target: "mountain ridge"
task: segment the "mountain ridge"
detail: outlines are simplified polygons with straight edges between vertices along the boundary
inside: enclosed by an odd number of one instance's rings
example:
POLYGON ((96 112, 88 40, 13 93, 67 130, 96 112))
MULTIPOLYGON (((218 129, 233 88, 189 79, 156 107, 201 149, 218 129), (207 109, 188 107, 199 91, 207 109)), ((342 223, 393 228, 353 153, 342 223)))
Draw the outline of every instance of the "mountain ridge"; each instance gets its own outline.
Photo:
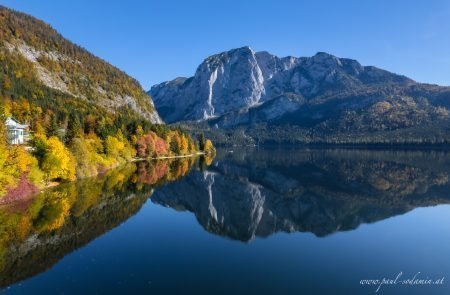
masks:
MULTIPOLYGON (((373 66, 363 66, 358 61, 347 58, 340 58, 324 52, 319 52, 311 57, 278 57, 265 51, 257 52, 248 47, 242 47, 210 56, 198 67, 193 77, 187 78, 180 77, 174 80, 155 85, 148 93, 154 98, 156 108, 167 123, 187 122, 203 122, 214 128, 253 131, 262 124, 300 128, 304 134, 320 134, 320 138, 309 135, 293 140, 302 142, 325 141, 331 136, 339 135, 337 141, 343 141, 347 135, 357 133, 381 132, 387 134, 392 131, 429 126, 434 126, 440 133, 432 135, 439 137, 449 124, 450 87, 419 83, 405 76, 396 74, 373 66)), ((378 139, 370 138, 371 142, 376 141, 385 142, 384 138, 378 139)), ((412 141, 420 140, 421 136, 417 135, 412 141)))
MULTIPOLYGON (((277 92, 263 85, 258 85, 272 80, 275 84, 279 82, 279 77, 273 77, 279 75, 284 75, 286 71, 290 71, 300 65, 304 68, 311 69, 307 74, 316 80, 325 79, 325 82, 332 80, 332 76, 336 70, 330 72, 326 72, 325 66, 331 67, 340 66, 358 74, 365 72, 362 76, 362 80, 376 82, 376 78, 382 73, 389 74, 392 81, 387 82, 395 82, 407 84, 416 82, 404 76, 394 74, 372 66, 363 66, 355 60, 344 58, 340 58, 324 52, 319 52, 311 57, 296 57, 290 56, 282 57, 278 57, 265 51, 256 52, 248 46, 239 48, 213 55, 205 59, 202 64, 198 67, 194 76, 190 78, 182 77, 178 77, 173 80, 154 85, 148 93, 155 95, 155 99, 162 103, 164 102, 164 97, 158 91, 161 87, 174 85, 179 87, 186 83, 199 78, 200 75, 209 70, 212 74, 209 80, 214 83, 217 78, 214 73, 218 70, 225 71, 220 67, 227 63, 232 63, 233 66, 242 66, 242 62, 248 62, 251 67, 255 67, 254 72, 250 73, 255 89, 248 99, 250 102, 249 106, 255 105, 261 100, 268 100, 274 96, 274 92, 278 94, 289 92, 289 89, 277 92)), ((308 89, 308 79, 301 79, 298 86, 303 91, 302 95, 310 97, 320 93, 321 89, 317 84, 308 89)), ((202 117, 186 115, 187 119, 207 119, 214 116, 212 112, 202 117)), ((349 83, 356 83, 360 81, 353 80, 349 83)), ((278 86, 270 84, 270 88, 278 86)))

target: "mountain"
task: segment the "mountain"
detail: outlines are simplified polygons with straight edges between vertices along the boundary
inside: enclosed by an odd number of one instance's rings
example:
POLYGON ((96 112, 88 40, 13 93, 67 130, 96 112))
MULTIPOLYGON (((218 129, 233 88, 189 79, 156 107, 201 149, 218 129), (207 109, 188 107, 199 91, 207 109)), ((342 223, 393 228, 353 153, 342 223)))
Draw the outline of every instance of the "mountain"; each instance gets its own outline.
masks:
POLYGON ((94 110, 98 114, 103 112, 110 113, 126 112, 146 119, 154 123, 161 123, 162 121, 155 109, 152 101, 137 81, 107 62, 93 55, 81 47, 67 40, 47 24, 31 16, 0 6, 0 96, 14 100, 23 98, 33 104, 37 104, 44 110, 50 108, 57 113, 65 114, 73 112, 85 115, 94 110))
POLYGON ((450 126, 449 110, 450 104, 450 87, 417 83, 411 79, 371 66, 363 66, 355 60, 338 57, 322 52, 310 57, 278 57, 267 52, 256 52, 247 46, 208 57, 198 68, 194 76, 190 78, 180 78, 153 86, 148 93, 153 97, 157 109, 165 121, 170 123, 190 121, 225 130, 229 133, 238 130, 255 139, 266 141, 274 140, 283 141, 308 142, 439 142, 449 141, 448 130, 450 126))

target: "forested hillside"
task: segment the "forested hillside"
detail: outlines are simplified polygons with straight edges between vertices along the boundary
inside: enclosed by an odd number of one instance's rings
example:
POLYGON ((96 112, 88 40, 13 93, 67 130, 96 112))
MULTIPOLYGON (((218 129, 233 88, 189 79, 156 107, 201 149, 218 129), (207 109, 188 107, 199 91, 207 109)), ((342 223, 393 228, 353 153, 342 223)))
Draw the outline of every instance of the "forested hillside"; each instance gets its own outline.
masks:
POLYGON ((93 176, 136 158, 147 158, 194 155, 200 150, 214 151, 211 142, 203 138, 198 141, 179 128, 172 128, 164 125, 154 107, 151 99, 135 79, 77 45, 67 40, 47 24, 31 16, 0 6, 0 198, 16 198, 33 192, 53 182, 69 181, 79 178, 93 176), (27 150, 24 146, 11 146, 8 142, 8 134, 5 124, 6 117, 11 117, 30 126, 30 139, 27 150))
POLYGON ((159 123, 160 119, 155 111, 151 100, 137 81, 125 73, 66 39, 47 24, 31 16, 5 8, 0 6, 0 69, 1 95, 15 99, 22 97, 35 102, 43 108, 52 107, 61 119, 72 114, 83 115, 98 111, 92 109, 93 105, 97 108, 101 107, 102 111, 135 113, 140 116, 149 119, 154 123, 159 123))

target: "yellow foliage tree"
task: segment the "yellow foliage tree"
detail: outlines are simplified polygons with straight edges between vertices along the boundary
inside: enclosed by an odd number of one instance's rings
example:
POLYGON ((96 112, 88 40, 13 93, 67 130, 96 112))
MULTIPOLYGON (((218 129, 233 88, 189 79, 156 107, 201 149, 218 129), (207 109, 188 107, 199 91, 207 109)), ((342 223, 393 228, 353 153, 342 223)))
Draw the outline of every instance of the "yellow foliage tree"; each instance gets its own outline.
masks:
POLYGON ((117 158, 121 155, 125 148, 125 144, 117 138, 112 136, 108 136, 105 141, 105 149, 107 156, 109 156, 113 158, 117 158))
POLYGON ((42 166, 42 170, 44 171, 45 179, 47 183, 53 179, 58 179, 70 181, 75 180, 75 174, 76 162, 69 149, 65 147, 63 143, 56 137, 51 137, 46 141, 47 149, 43 159, 42 166))
POLYGON ((42 179, 41 171, 39 170, 37 160, 22 147, 20 146, 9 146, 6 139, 7 137, 7 132, 2 116, 0 116, 0 197, 4 195, 8 190, 16 186, 22 176, 27 176, 29 180, 36 184, 40 183, 42 179))
POLYGON ((211 141, 212 140, 207 139, 205 142, 204 147, 204 152, 208 154, 215 154, 216 152, 216 150, 214 146, 211 141))
POLYGON ((189 151, 188 139, 187 138, 185 135, 181 135, 180 140, 180 153, 183 154, 187 154, 189 151))

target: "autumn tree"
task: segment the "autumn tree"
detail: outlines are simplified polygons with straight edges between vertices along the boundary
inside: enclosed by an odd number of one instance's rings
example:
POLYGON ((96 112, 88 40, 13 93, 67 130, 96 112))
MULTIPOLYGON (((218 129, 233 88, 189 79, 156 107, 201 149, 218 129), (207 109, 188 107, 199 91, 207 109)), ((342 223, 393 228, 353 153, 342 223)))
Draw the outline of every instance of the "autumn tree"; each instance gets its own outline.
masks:
POLYGON ((183 154, 187 154, 189 152, 189 148, 188 139, 184 134, 181 134, 180 137, 180 153, 183 154))
POLYGON ((50 137, 46 142, 46 151, 43 158, 42 162, 41 167, 44 173, 46 183, 53 179, 58 179, 70 181, 75 179, 75 171, 76 163, 75 159, 70 152, 64 145, 57 137, 50 137))
POLYGON ((137 148, 137 155, 142 158, 151 157, 155 156, 155 149, 156 139, 157 135, 152 132, 150 133, 145 135, 138 138, 136 146, 137 148))
POLYGON ((13 188, 22 183, 28 184, 29 183, 39 184, 42 179, 42 175, 38 165, 38 161, 21 146, 9 146, 7 139, 7 130, 5 124, 5 112, 2 103, 0 106, 0 197, 4 195, 8 190, 13 188))
POLYGON ((105 141, 105 151, 107 155, 113 158, 116 158, 120 156, 123 151, 125 147, 124 143, 122 142, 117 138, 113 136, 108 136, 105 141))
POLYGON ((180 148, 181 142, 178 133, 175 131, 171 131, 168 136, 168 138, 170 150, 172 152, 176 155, 179 155, 180 153, 180 148))
POLYGON ((208 154, 213 154, 213 156, 216 152, 216 150, 211 141, 212 140, 207 139, 205 142, 204 146, 203 151, 208 154))
POLYGON ((119 128, 115 136, 108 136, 104 142, 106 156, 111 160, 115 160, 117 164, 121 162, 128 161, 135 157, 136 153, 135 149, 131 145, 128 140, 124 136, 119 128))
POLYGON ((169 151, 167 144, 167 142, 163 139, 159 137, 157 137, 155 141, 155 150, 156 156, 160 157, 161 156, 167 156, 169 151))

